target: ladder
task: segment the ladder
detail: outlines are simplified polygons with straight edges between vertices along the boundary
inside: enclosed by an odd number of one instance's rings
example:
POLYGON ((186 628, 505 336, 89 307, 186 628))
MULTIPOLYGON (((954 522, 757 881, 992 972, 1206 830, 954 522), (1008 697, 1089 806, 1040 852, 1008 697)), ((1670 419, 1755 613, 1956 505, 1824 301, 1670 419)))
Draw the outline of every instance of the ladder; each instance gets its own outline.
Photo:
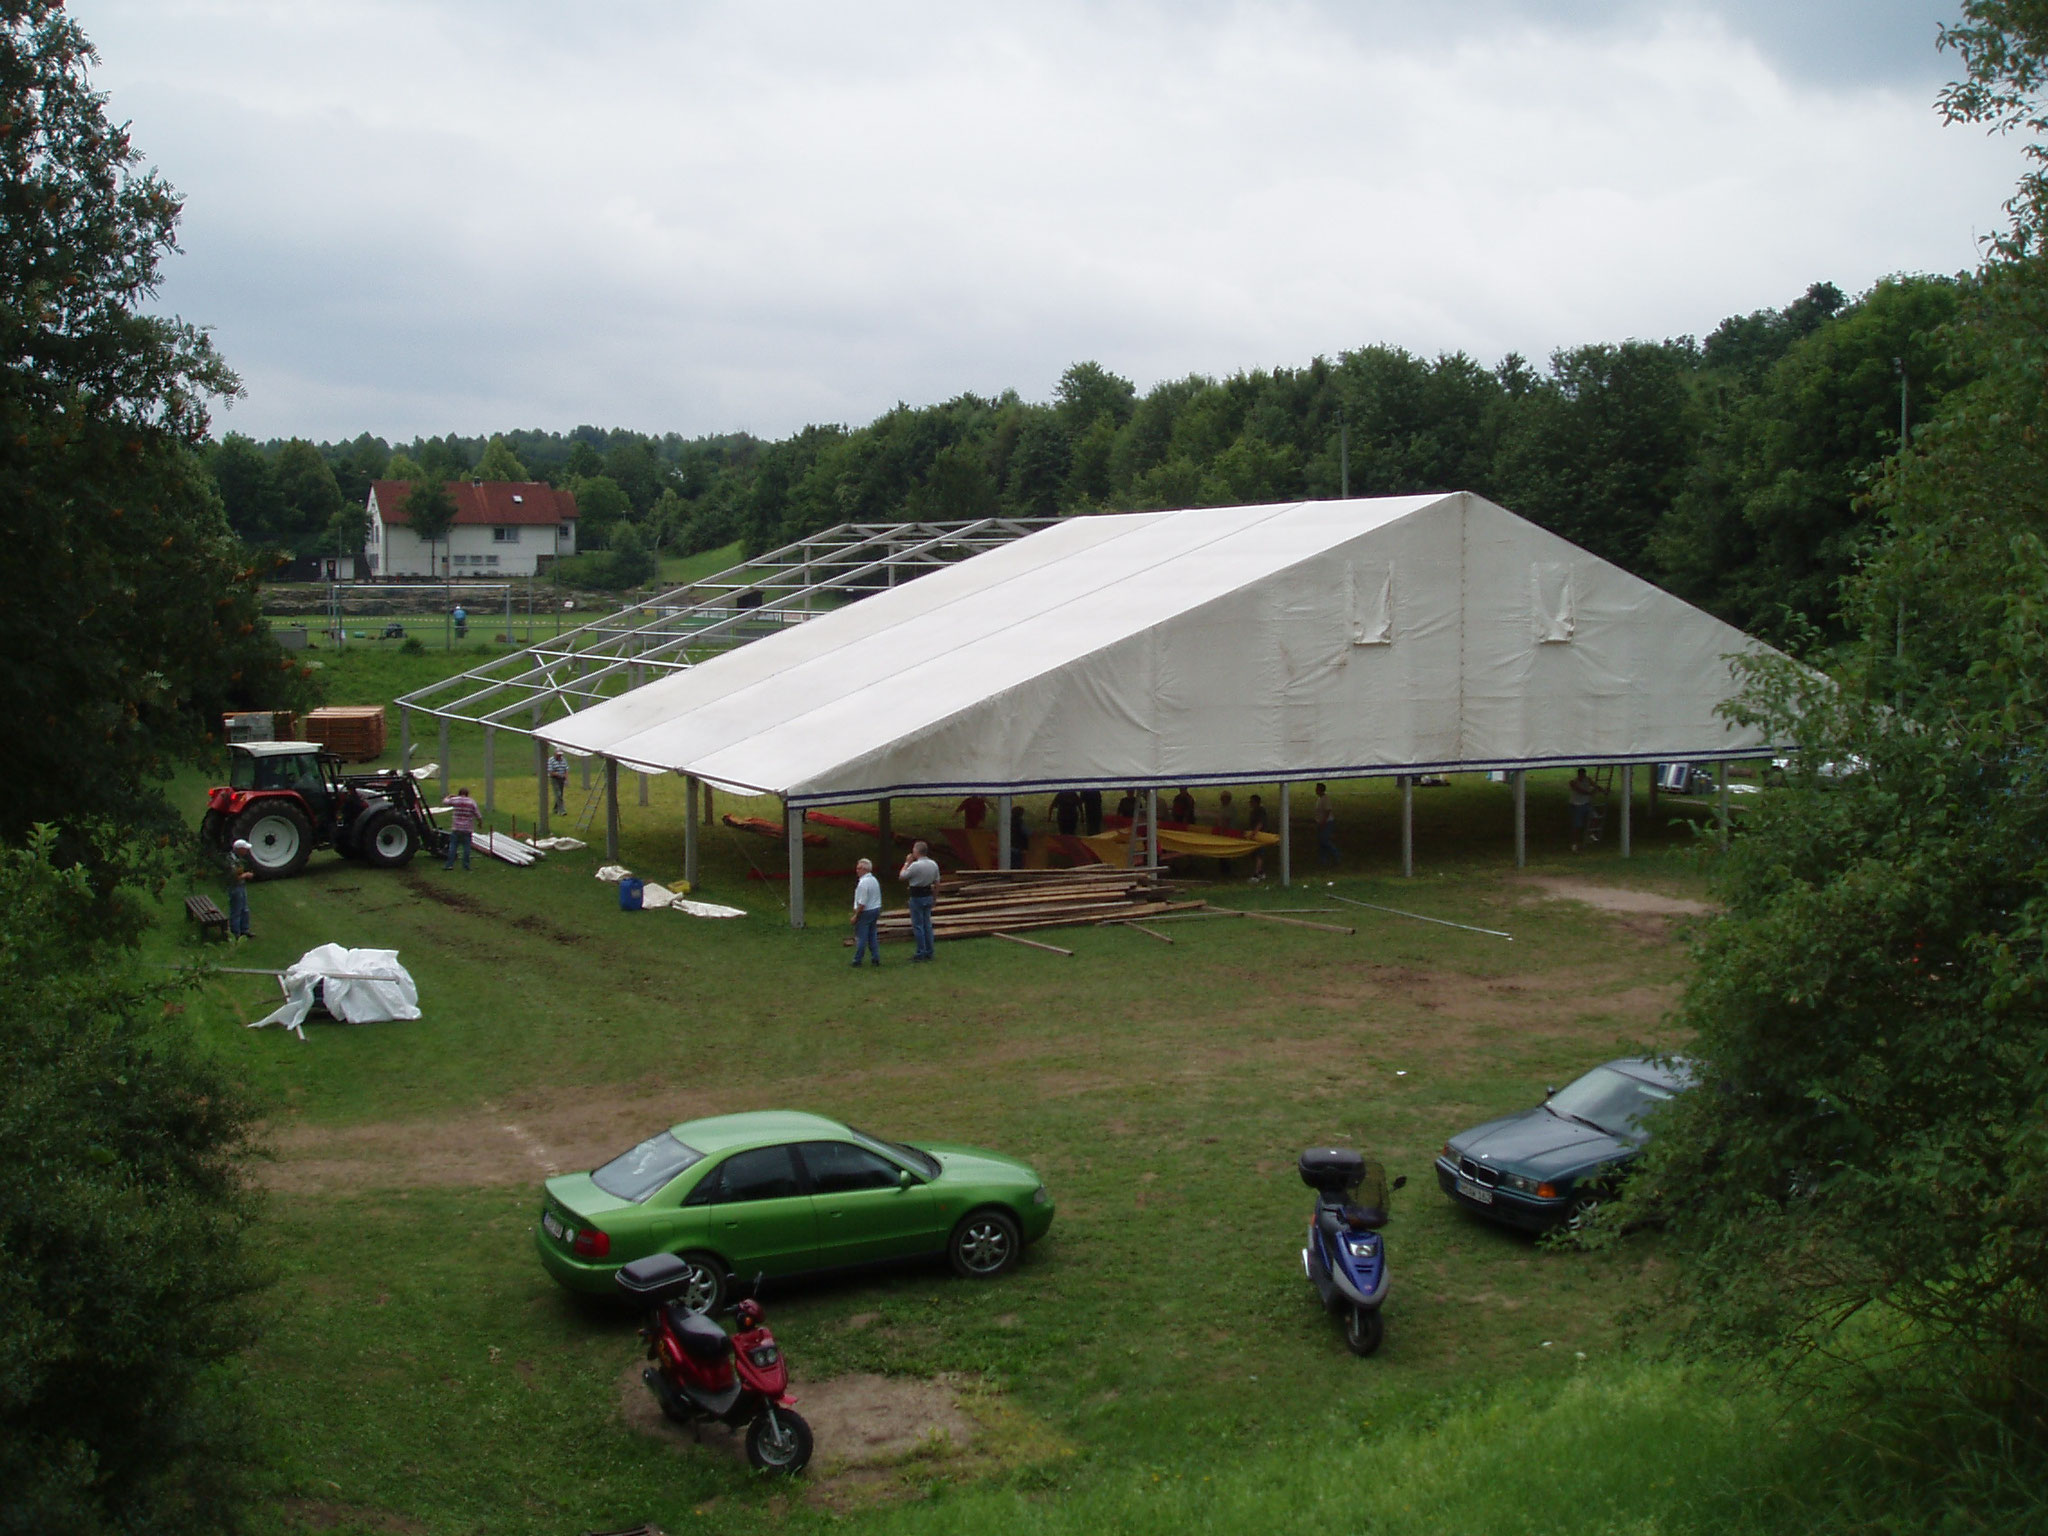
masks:
POLYGON ((587 792, 584 802, 577 815, 573 825, 574 835, 581 836, 588 832, 604 799, 604 785, 602 780, 596 780, 587 792))

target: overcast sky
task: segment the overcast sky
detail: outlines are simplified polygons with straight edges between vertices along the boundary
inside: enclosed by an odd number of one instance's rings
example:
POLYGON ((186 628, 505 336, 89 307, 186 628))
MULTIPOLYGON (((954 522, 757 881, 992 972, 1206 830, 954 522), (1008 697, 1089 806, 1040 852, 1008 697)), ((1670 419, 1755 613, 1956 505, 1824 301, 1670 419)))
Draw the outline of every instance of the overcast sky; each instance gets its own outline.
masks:
POLYGON ((1350 3, 721 4, 402 0, 72 0, 103 61, 95 77, 143 152, 188 199, 160 306, 209 327, 248 387, 215 429, 321 438, 594 425, 779 436, 813 421, 865 422, 890 406, 1007 389, 1044 400, 1067 364, 1089 357, 1137 381, 1300 363, 1374 342, 1497 359, 1589 341, 1706 333, 1723 315, 1786 303, 1821 278, 1856 293, 1889 272, 1967 269, 2020 170, 2016 145, 1940 124, 1930 103, 1956 63, 1934 40, 1956 5, 1932 0, 1355 0, 1350 3))

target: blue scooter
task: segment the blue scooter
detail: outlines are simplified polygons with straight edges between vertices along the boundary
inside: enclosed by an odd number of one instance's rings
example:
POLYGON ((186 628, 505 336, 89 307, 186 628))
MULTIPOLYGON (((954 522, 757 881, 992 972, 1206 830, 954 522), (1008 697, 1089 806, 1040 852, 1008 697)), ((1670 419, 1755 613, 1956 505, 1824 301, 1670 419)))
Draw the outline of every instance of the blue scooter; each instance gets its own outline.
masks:
POLYGON ((1346 1344, 1356 1356, 1369 1356, 1379 1347, 1385 1331, 1381 1309, 1390 1287, 1382 1229, 1388 1219, 1388 1193, 1405 1186, 1405 1175, 1388 1184, 1382 1167, 1349 1149, 1313 1148, 1302 1152, 1298 1163, 1301 1178, 1317 1195, 1301 1257, 1306 1277, 1315 1285, 1325 1309, 1344 1314, 1346 1344))

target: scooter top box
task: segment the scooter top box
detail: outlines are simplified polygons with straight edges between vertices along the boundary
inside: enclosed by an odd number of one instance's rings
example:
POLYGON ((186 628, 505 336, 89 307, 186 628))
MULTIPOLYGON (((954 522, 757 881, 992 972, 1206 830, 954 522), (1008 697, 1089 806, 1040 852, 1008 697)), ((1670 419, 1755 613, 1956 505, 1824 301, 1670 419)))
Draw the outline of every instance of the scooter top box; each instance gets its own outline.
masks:
POLYGON ((1301 1153, 1298 1164, 1301 1180, 1310 1187, 1324 1193, 1339 1193, 1356 1189, 1364 1179, 1366 1168, 1364 1155, 1354 1150, 1335 1148, 1311 1148, 1301 1153))
POLYGON ((693 1267, 672 1254, 657 1254, 625 1264, 616 1272, 615 1281, 620 1290, 635 1300, 652 1304, 669 1299, 686 1287, 693 1267))

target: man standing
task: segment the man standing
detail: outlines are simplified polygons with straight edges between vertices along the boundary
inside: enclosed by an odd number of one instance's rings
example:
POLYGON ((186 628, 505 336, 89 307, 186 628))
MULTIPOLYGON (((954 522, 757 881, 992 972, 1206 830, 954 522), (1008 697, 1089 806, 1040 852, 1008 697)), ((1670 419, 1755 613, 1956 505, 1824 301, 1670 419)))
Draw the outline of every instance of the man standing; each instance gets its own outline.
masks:
POLYGON ((228 910, 230 935, 234 938, 251 938, 248 886, 254 879, 253 846, 246 840, 239 839, 234 841, 225 861, 228 881, 228 910))
POLYGON ((1081 791, 1080 798, 1086 835, 1092 837, 1100 835, 1103 828, 1103 802, 1101 789, 1092 787, 1081 791))
POLYGON ((557 813, 566 813, 565 796, 569 773, 569 765, 565 754, 558 746, 547 759, 546 770, 553 794, 553 810, 557 813))
POLYGON ((1072 835, 1076 833, 1080 824, 1081 799, 1073 789, 1061 789, 1052 799, 1049 809, 1058 831, 1065 835, 1072 835))
POLYGON ((1314 817, 1317 834, 1317 855, 1319 864, 1334 865, 1341 861, 1334 835, 1335 816, 1325 783, 1317 783, 1315 787, 1314 817))
POLYGON ((940 878, 940 868, 930 856, 927 842, 917 841, 898 875, 908 886, 908 907, 915 948, 913 962, 931 961, 935 955, 935 936, 933 930, 933 913, 937 884, 940 878))
MULTIPOLYGON (((1260 795, 1254 794, 1249 797, 1245 830, 1250 834, 1264 834, 1270 830, 1268 816, 1260 795)), ((1253 855, 1251 882, 1256 883, 1264 881, 1263 845, 1253 855)))
POLYGON ((964 828, 971 831, 981 828, 985 822, 990 803, 981 795, 969 795, 955 806, 956 812, 962 816, 964 828))
POLYGON ((1586 836, 1593 813, 1593 800, 1595 795, 1603 795, 1607 792, 1591 775, 1587 768, 1581 766, 1575 778, 1568 783, 1571 851, 1577 852, 1586 836))
POLYGON ((473 836, 481 811, 466 785, 444 801, 452 810, 450 835, 444 869, 453 871, 459 851, 464 871, 470 871, 473 836))
POLYGON ((872 861, 862 857, 855 866, 858 877, 853 899, 852 920, 855 942, 855 953, 852 963, 853 969, 861 966, 864 952, 872 953, 874 966, 879 969, 880 959, 877 927, 881 909, 881 895, 878 881, 872 872, 872 861))

